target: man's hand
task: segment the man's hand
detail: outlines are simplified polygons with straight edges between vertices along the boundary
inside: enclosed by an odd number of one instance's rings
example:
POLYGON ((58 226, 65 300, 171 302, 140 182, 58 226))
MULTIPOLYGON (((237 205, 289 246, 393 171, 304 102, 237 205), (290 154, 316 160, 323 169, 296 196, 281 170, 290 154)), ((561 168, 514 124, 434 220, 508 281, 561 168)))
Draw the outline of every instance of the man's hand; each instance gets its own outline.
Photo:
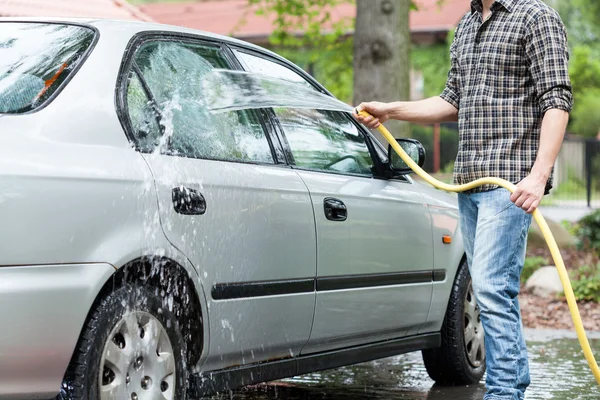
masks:
POLYGON ((538 207, 545 192, 545 187, 560 149, 569 119, 569 114, 561 109, 550 109, 545 114, 542 123, 540 138, 540 145, 537 157, 529 175, 517 185, 517 190, 512 194, 511 199, 515 204, 526 212, 531 213, 538 207))
POLYGON ((519 183, 515 191, 510 197, 511 201, 515 203, 516 206, 521 208, 528 214, 533 213, 540 203, 544 195, 547 178, 543 174, 531 173, 519 183))
POLYGON ((372 115, 368 117, 364 117, 355 113, 353 115, 358 121, 366 126, 370 129, 374 129, 378 128, 381 123, 384 123, 390 119, 390 113, 391 109, 390 104, 381 102, 362 102, 356 109, 358 112, 363 111, 367 112, 372 115))

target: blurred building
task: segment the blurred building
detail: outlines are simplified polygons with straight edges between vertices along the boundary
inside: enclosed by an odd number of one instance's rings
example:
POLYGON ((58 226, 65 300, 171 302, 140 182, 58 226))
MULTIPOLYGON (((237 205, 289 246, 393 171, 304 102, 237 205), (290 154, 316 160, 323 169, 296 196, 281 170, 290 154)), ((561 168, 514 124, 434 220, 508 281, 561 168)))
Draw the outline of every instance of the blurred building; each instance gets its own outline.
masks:
MULTIPOLYGON (((141 5, 139 9, 158 22, 213 32, 234 37, 261 45, 266 45, 274 25, 274 16, 257 16, 246 0, 205 0, 203 1, 172 3, 152 3, 141 5)), ((444 42, 449 31, 455 28, 462 16, 470 10, 470 2, 466 0, 445 0, 442 5, 438 5, 438 0, 416 0, 419 9, 410 13, 410 26, 413 44, 423 45, 444 42)), ((355 17, 356 9, 355 5, 346 3, 337 6, 331 10, 332 23, 345 19, 351 19, 355 17)))
POLYGON ((86 17, 105 18, 127 20, 133 20, 150 21, 153 19, 147 15, 135 6, 131 5, 124 0, 0 0, 0 17, 37 17, 41 16, 58 17, 86 17))

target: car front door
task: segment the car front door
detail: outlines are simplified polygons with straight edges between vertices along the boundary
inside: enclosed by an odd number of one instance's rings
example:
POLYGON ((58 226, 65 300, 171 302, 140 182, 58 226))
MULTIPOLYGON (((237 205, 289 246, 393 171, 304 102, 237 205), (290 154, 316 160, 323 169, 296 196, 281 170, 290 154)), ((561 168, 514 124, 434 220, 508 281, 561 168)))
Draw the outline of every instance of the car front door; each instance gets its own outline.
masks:
MULTIPOLYGON (((329 111, 282 108, 273 110, 283 135, 283 141, 290 150, 293 165, 310 192, 314 210, 317 234, 317 302, 313 327, 309 343, 302 353, 309 353, 414 334, 427 319, 432 294, 433 266, 433 247, 430 215, 421 192, 410 180, 403 178, 392 180, 382 179, 377 176, 376 149, 370 139, 347 114, 329 111)), ((300 82, 304 78, 281 63, 239 50, 237 54, 249 70, 300 82)))
POLYGON ((198 272, 206 294, 208 316, 204 316, 204 323, 209 324, 210 334, 204 341, 208 355, 203 369, 208 370, 297 355, 308 340, 314 313, 316 261, 316 242, 313 211, 308 191, 299 176, 276 156, 281 146, 272 144, 269 135, 271 128, 256 110, 211 114, 204 103, 203 77, 214 68, 230 68, 226 50, 217 44, 191 38, 148 36, 134 45, 129 60, 128 77, 124 90, 131 139, 148 163, 154 175, 163 229, 169 240, 190 259, 198 272))

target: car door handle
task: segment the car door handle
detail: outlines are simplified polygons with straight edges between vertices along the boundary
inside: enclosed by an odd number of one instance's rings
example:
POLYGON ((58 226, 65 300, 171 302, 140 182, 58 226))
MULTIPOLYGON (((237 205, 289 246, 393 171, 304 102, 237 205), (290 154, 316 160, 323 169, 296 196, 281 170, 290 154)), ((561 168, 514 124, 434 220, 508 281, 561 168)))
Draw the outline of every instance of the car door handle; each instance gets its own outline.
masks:
POLYGON ((325 215, 328 220, 335 221, 339 222, 347 220, 347 208, 345 204, 341 200, 334 198, 324 198, 324 207, 325 215))
POLYGON ((206 201, 203 195, 199 192, 197 190, 181 186, 172 189, 172 198, 174 209, 177 213, 185 215, 203 215, 206 211, 206 201))

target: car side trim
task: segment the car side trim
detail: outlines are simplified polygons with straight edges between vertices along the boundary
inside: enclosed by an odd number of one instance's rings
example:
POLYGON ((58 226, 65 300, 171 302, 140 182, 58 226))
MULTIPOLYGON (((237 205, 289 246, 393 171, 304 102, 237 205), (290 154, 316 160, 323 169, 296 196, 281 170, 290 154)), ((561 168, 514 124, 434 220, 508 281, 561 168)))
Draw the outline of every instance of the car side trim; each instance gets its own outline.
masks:
POLYGON ((305 293, 316 291, 331 291, 351 289, 425 283, 445 281, 446 270, 425 270, 423 271, 402 272, 396 273, 364 274, 333 276, 314 278, 307 278, 246 282, 218 283, 210 290, 213 300, 227 300, 278 295, 305 293))
POLYGON ((335 276, 321 277, 317 279, 317 291, 330 291, 350 289, 384 286, 411 284, 433 282, 433 271, 429 270, 424 271, 405 272, 393 273, 367 274, 363 274, 344 276, 335 276))
POLYGON ((441 333, 431 333, 422 335, 390 340, 381 342, 292 358, 242 366, 223 370, 192 375, 190 378, 191 394, 198 397, 207 395, 222 391, 227 391, 253 384, 275 380, 328 369, 337 368, 342 366, 374 360, 420 350, 439 347, 441 343, 441 333))
POLYGON ((270 281, 264 281, 241 283, 223 283, 217 284, 212 288, 211 295, 214 300, 224 300, 245 298, 269 296, 275 295, 292 294, 312 292, 315 290, 315 280, 311 278, 297 279, 270 281))

